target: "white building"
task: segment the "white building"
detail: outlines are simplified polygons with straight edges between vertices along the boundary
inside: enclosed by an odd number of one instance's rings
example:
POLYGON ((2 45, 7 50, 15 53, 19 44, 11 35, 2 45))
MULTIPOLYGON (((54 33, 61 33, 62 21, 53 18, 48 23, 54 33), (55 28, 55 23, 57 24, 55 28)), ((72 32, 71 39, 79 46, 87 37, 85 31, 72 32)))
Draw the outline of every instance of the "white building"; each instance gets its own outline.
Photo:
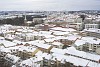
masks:
POLYGON ((83 23, 72 23, 68 25, 70 26, 68 27, 76 29, 77 30, 83 30, 83 25, 84 27, 83 23))
POLYGON ((100 38, 100 29, 96 29, 90 28, 89 29, 85 29, 82 31, 86 33, 86 36, 97 37, 95 38, 100 38))
POLYGON ((85 29, 92 28, 98 29, 99 28, 99 24, 85 24, 85 29))
POLYGON ((100 46, 100 39, 93 37, 82 37, 82 38, 75 41, 75 46, 78 50, 89 51, 96 52, 96 51, 100 46))

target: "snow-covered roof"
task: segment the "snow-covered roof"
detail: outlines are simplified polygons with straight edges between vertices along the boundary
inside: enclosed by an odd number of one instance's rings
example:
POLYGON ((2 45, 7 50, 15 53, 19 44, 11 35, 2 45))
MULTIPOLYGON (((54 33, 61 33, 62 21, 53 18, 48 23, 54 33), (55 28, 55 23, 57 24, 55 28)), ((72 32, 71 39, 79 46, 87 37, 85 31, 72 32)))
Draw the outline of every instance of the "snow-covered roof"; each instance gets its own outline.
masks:
POLYGON ((26 65, 34 67, 40 67, 40 64, 38 64, 34 63, 38 61, 38 59, 41 60, 43 59, 41 57, 41 59, 38 57, 36 58, 30 58, 21 62, 20 66, 24 67, 23 66, 23 64, 26 65))
POLYGON ((66 37, 66 39, 71 40, 76 40, 77 38, 81 38, 81 36, 77 35, 70 35, 66 37))
POLYGON ((0 44, 1 43, 6 47, 11 47, 16 45, 17 44, 6 40, 0 40, 0 44))
POLYGON ((86 42, 82 40, 76 40, 74 44, 77 46, 79 46, 85 44, 86 42))
POLYGON ((83 59, 77 57, 64 55, 55 53, 52 54, 54 60, 54 62, 56 57, 58 61, 64 62, 65 59, 66 61, 72 63, 77 66, 83 66, 83 67, 87 65, 87 66, 92 67, 98 66, 99 67, 100 65, 100 64, 90 61, 83 59))
POLYGON ((100 57, 99 55, 97 55, 89 53, 82 51, 76 50, 75 47, 70 47, 66 49, 66 53, 69 54, 81 57, 93 60, 98 61, 99 61, 100 57))
POLYGON ((0 40, 4 40, 5 38, 0 36, 0 40))
POLYGON ((24 51, 24 50, 28 52, 33 52, 37 49, 36 48, 27 46, 28 47, 24 46, 19 47, 21 46, 19 46, 18 50, 20 51, 24 51))
POLYGON ((90 29, 84 29, 83 31, 91 32, 100 33, 100 29, 88 28, 90 29))
POLYGON ((93 37, 83 37, 80 39, 88 43, 93 44, 99 44, 100 43, 100 39, 93 37))
POLYGON ((44 39, 45 42, 52 42, 56 39, 48 38, 50 39, 44 39))
POLYGON ((60 31, 71 32, 76 31, 76 30, 71 28, 67 28, 57 27, 53 27, 55 28, 50 28, 50 30, 60 31))
POLYGON ((48 49, 52 46, 51 45, 40 43, 33 43, 35 44, 31 44, 33 45, 41 48, 48 49))
POLYGON ((28 21, 25 23, 31 24, 32 22, 33 21, 28 21))
POLYGON ((0 48, 1 53, 2 52, 11 53, 11 51, 9 49, 2 46, 0 48))
POLYGON ((100 25, 98 24, 84 24, 87 25, 100 25))
POLYGON ((58 46, 63 45, 62 43, 58 42, 53 42, 52 45, 54 45, 58 46))
POLYGON ((100 39, 92 37, 82 37, 81 39, 77 39, 75 42, 75 46, 76 45, 78 46, 83 45, 87 43, 92 44, 99 44, 100 43, 100 39))
POLYGON ((66 35, 70 33, 68 32, 63 32, 60 31, 52 33, 55 35, 60 35, 58 36, 62 35, 66 35))
POLYGON ((43 34, 47 34, 49 35, 53 32, 48 31, 39 31, 39 33, 43 34))
POLYGON ((38 51, 35 55, 36 56, 40 56, 44 53, 42 51, 38 51))
POLYGON ((17 29, 17 31, 21 31, 20 32, 24 30, 22 29, 17 29))
POLYGON ((60 55, 61 54, 65 54, 66 53, 63 49, 53 48, 49 51, 55 53, 56 53, 60 55))

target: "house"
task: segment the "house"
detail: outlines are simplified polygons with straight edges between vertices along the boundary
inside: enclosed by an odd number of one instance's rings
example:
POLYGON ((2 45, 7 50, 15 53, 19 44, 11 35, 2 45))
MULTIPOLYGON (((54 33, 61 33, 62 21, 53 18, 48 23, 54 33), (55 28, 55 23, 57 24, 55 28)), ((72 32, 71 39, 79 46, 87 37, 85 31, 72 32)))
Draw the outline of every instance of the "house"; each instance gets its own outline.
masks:
POLYGON ((57 31, 68 32, 75 32, 77 30, 70 28, 66 28, 58 27, 54 27, 49 29, 53 31, 57 31))
POLYGON ((65 48, 66 55, 70 55, 75 57, 88 60, 93 62, 98 63, 100 56, 98 55, 87 52, 76 50, 76 48, 74 47, 70 47, 66 49, 65 48))
POLYGON ((54 42, 56 40, 52 38, 47 38, 49 39, 44 39, 44 42, 48 44, 50 44, 54 42))
MULTIPOLYGON (((55 62, 56 60, 54 58, 58 59, 57 60, 66 65, 67 63, 69 67, 70 67, 70 65, 74 67, 75 65, 75 67, 79 67, 82 66, 80 67, 87 66, 92 67, 92 64, 91 63, 95 64, 99 64, 98 63, 100 56, 98 55, 91 54, 86 52, 76 50, 74 47, 70 47, 66 49, 64 49, 52 48, 51 53, 53 57, 53 58, 53 59, 50 59, 53 60, 54 59, 54 60, 55 62), (86 64, 89 63, 88 65, 86 64), (88 54, 88 55, 87 56, 87 54, 88 54), (74 60, 73 61, 73 59, 74 59, 74 60), (79 60, 80 60, 80 61, 79 62, 79 60), (76 63, 76 61, 77 61, 77 62, 76 63)), ((94 65, 93 64, 93 66, 94 66, 94 65)))
POLYGON ((17 44, 6 40, 0 40, 0 43, 4 45, 3 46, 6 48, 13 47, 17 44))
POLYGON ((16 64, 20 62, 21 61, 20 57, 15 56, 10 54, 8 54, 5 56, 5 60, 6 60, 11 63, 14 64, 16 64))
POLYGON ((60 42, 54 42, 50 44, 54 46, 53 47, 62 49, 64 45, 65 44, 63 44, 60 42))
POLYGON ((35 44, 31 44, 36 47, 40 50, 44 52, 45 52, 49 53, 50 51, 53 47, 54 46, 46 44, 40 43, 33 43, 35 44))
POLYGON ((94 52, 96 51, 96 49, 100 47, 100 39, 92 37, 82 37, 82 38, 75 41, 74 46, 79 50, 88 51, 92 52, 90 51, 94 52))
POLYGON ((89 29, 85 29, 82 31, 86 33, 85 37, 86 36, 95 37, 97 38, 100 38, 100 29, 90 28, 89 29))

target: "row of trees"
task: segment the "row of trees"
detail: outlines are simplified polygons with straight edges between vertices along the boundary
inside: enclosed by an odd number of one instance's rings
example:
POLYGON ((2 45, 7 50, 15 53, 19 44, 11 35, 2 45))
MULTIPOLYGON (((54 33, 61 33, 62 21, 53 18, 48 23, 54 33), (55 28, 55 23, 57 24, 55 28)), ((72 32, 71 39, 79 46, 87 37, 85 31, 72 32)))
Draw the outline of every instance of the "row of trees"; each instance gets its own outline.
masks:
MULTIPOLYGON (((0 20, 0 25, 5 24, 18 25, 24 25, 24 18, 26 16, 21 17, 11 18, 0 20)), ((35 18, 42 18, 47 16, 36 16, 38 15, 34 16, 30 16, 30 15, 26 17, 28 21, 32 21, 34 17, 35 18)), ((35 23, 33 24, 30 25, 33 26, 37 24, 38 23, 35 23)))
POLYGON ((0 24, 5 24, 18 25, 23 25, 24 23, 24 18, 22 17, 18 18, 17 16, 16 18, 12 18, 11 20, 11 18, 0 20, 0 24))

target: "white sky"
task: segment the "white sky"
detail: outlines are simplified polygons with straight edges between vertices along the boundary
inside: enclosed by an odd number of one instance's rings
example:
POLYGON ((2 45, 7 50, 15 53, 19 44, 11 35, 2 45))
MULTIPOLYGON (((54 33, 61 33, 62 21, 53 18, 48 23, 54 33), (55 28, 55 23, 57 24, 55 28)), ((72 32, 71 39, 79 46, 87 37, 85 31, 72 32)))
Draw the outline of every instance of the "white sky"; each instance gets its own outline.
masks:
POLYGON ((91 9, 96 10, 100 10, 100 0, 0 0, 0 10, 93 10, 91 9))

